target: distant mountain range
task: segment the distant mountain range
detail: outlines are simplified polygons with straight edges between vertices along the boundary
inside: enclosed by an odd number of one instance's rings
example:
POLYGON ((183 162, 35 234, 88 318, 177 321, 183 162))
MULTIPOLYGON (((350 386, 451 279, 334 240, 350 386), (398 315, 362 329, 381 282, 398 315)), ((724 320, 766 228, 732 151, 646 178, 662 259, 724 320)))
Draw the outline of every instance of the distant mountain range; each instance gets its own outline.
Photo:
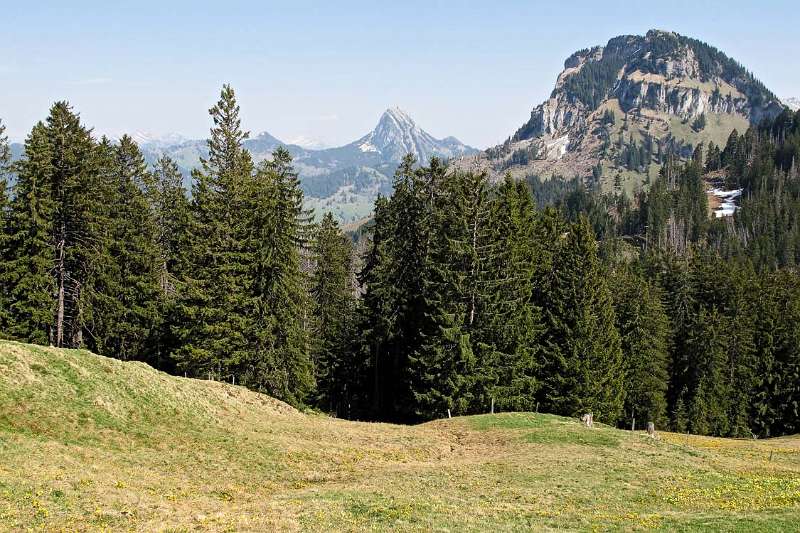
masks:
POLYGON ((791 110, 796 111, 800 110, 800 98, 796 97, 789 97, 791 98, 784 99, 783 102, 786 106, 790 108, 791 110))
POLYGON ((690 156, 697 145, 712 142, 722 147, 733 130, 744 131, 751 125, 781 112, 785 107, 778 98, 740 64, 706 43, 671 32, 651 30, 645 36, 627 35, 613 38, 605 45, 578 51, 568 58, 548 100, 533 109, 528 120, 502 144, 489 149, 476 157, 464 159, 463 164, 485 168, 496 177, 508 172, 517 177, 536 175, 543 179, 553 176, 595 178, 606 192, 625 191, 630 195, 650 177, 656 176, 667 153, 685 158, 690 156))
MULTIPOLYGON (((316 149, 284 142, 265 132, 245 141, 245 146, 251 153, 256 162, 269 158, 274 149, 283 144, 292 155, 309 205, 319 214, 330 211, 345 222, 361 219, 369 214, 377 195, 390 193, 393 174, 405 154, 411 153, 421 162, 426 162, 433 156, 450 159, 478 153, 477 150, 462 143, 455 138, 436 139, 418 126, 410 116, 399 108, 391 108, 384 112, 374 130, 353 142, 341 147, 316 149)), ((152 163, 164 153, 177 161, 187 177, 191 169, 199 166, 200 158, 207 154, 206 140, 192 140, 180 139, 172 143, 159 139, 142 138, 139 144, 148 162, 152 163)))
MULTIPOLYGON (((423 164, 434 156, 450 160, 479 153, 477 149, 467 146, 454 137, 437 139, 419 127, 407 113, 396 107, 385 110, 373 130, 352 143, 334 148, 312 149, 320 143, 306 138, 297 139, 304 145, 283 142, 265 131, 245 141, 244 145, 251 152, 255 163, 267 159, 278 146, 285 146, 292 155, 308 205, 319 215, 330 211, 343 222, 357 221, 369 215, 378 194, 390 194, 393 175, 404 155, 411 153, 423 164)), ((191 185, 191 170, 199 167, 201 157, 207 156, 206 140, 189 139, 177 134, 158 136, 144 132, 137 132, 131 135, 139 146, 147 162, 151 165, 164 154, 175 160, 185 177, 187 188, 191 185)), ((17 159, 23 154, 23 144, 12 143, 12 158, 17 159)))

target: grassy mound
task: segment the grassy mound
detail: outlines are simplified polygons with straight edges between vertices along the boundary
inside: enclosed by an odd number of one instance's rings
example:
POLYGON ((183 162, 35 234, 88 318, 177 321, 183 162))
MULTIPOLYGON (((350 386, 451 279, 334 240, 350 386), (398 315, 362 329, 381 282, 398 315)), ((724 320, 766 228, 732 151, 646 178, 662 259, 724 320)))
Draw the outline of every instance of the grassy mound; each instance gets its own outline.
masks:
POLYGON ((800 528, 800 439, 795 437, 762 441, 728 440, 662 433, 656 441, 644 435, 602 426, 589 430, 575 420, 545 414, 515 413, 456 418, 411 427, 343 421, 299 412, 274 399, 226 384, 168 376, 140 363, 122 362, 81 351, 61 350, 0 341, 0 529, 91 530, 387 530, 672 529, 793 530, 800 528))

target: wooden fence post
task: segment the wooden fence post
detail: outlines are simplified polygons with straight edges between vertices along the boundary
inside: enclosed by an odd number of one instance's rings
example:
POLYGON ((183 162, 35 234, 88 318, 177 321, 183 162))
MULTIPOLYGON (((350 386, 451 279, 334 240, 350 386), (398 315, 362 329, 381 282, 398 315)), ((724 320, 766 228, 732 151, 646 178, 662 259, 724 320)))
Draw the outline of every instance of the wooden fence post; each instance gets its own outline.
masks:
POLYGON ((494 414, 494 399, 492 396, 491 401, 491 409, 490 413, 493 414, 494 414))

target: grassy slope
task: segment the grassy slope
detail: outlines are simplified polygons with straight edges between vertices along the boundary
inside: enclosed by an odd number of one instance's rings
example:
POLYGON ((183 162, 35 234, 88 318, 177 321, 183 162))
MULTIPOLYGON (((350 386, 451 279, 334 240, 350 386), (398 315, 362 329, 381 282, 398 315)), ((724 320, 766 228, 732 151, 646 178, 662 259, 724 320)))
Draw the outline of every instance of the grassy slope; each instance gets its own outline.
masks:
POLYGON ((571 419, 539 414, 501 414, 443 420, 413 427, 349 422, 299 413, 275 400, 227 384, 171 377, 138 363, 125 363, 80 351, 58 350, 0 341, 0 530, 39 527, 46 529, 216 530, 375 529, 410 530, 647 529, 800 530, 800 439, 796 437, 756 442, 705 438, 663 433, 654 441, 641 434, 600 427, 590 431, 571 419))

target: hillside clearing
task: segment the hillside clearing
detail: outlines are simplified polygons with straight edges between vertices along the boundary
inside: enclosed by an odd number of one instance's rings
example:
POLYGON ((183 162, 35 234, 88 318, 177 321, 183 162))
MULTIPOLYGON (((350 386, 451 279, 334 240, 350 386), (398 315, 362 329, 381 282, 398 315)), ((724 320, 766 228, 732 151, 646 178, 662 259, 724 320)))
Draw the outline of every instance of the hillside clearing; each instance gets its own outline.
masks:
POLYGON ((800 437, 756 441, 734 440, 661 433, 658 439, 602 426, 589 431, 576 420, 543 414, 515 413, 455 418, 414 426, 350 422, 298 411, 269 397, 223 383, 171 377, 140 363, 123 362, 75 350, 60 350, 0 341, 0 529, 89 530, 385 530, 672 529, 693 530, 711 529, 784 531, 800 529, 800 437))

